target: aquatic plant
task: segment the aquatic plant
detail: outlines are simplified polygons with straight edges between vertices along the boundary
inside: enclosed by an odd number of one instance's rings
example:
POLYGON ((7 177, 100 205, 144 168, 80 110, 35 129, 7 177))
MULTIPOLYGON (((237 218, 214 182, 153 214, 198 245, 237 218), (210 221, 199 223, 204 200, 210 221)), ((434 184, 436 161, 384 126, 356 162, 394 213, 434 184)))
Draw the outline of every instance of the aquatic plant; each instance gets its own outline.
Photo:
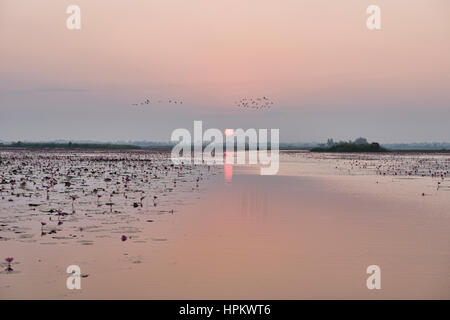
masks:
POLYGON ((13 270, 11 266, 12 261, 13 263, 14 258, 12 257, 9 257, 5 258, 5 260, 8 264, 6 269, 4 270, 8 272, 13 271, 13 270))
POLYGON ((62 225, 63 223, 64 222, 60 221, 61 216, 63 216, 63 212, 60 210, 57 211, 58 219, 58 225, 62 225))

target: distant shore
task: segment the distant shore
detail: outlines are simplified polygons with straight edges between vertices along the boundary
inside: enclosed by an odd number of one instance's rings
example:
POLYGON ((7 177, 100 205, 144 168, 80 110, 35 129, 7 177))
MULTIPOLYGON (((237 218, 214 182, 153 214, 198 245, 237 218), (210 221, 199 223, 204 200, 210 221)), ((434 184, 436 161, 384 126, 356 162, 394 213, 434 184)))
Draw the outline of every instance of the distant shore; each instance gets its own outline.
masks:
POLYGON ((349 153, 358 152, 389 152, 386 148, 381 147, 378 143, 374 142, 375 143, 366 143, 362 144, 350 143, 341 143, 337 144, 327 147, 319 147, 310 149, 313 152, 345 152, 349 153))
POLYGON ((111 149, 115 150, 120 149, 124 150, 129 149, 141 149, 141 147, 139 146, 123 144, 114 144, 104 143, 106 144, 90 143, 38 143, 16 142, 18 143, 6 144, 0 144, 0 149, 101 149, 101 150, 105 149, 109 150, 111 149))
POLYGON ((368 143, 343 142, 339 143, 330 145, 311 148, 311 152, 339 153, 443 153, 450 152, 450 149, 403 149, 387 148, 383 146, 376 142, 368 143))
MULTIPOLYGON (((149 146, 144 147, 133 145, 103 144, 73 144, 69 146, 68 144, 53 144, 35 143, 31 144, 27 143, 20 145, 4 145, 0 144, 0 151, 10 151, 29 150, 38 151, 42 150, 55 151, 61 150, 68 151, 72 150, 81 151, 150 151, 170 151, 174 147, 169 145, 149 146)), ((341 149, 319 148, 292 148, 294 147, 284 148, 280 147, 279 151, 284 152, 304 152, 327 153, 388 153, 393 154, 397 153, 402 154, 409 154, 426 153, 431 154, 442 153, 446 154, 450 153, 450 149, 387 149, 385 148, 381 151, 373 151, 365 149, 349 149, 345 150, 341 149)))

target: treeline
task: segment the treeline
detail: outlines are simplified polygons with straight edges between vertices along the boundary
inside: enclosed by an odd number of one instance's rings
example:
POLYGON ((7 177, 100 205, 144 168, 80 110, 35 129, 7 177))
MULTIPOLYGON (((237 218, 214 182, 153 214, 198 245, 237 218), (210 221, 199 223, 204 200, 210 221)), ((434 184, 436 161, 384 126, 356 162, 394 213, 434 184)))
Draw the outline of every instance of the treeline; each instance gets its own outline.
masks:
POLYGON ((314 152, 388 152, 388 150, 382 147, 377 143, 376 142, 368 144, 356 144, 347 142, 345 143, 339 143, 334 145, 330 147, 322 147, 312 148, 311 151, 314 152))
POLYGON ((9 144, 0 143, 0 148, 17 148, 40 149, 93 149, 116 150, 128 150, 141 149, 141 147, 139 146, 123 144, 97 143, 49 143, 39 142, 35 143, 31 142, 16 142, 14 143, 7 143, 9 144))
POLYGON ((326 146, 323 144, 317 147, 311 149, 312 152, 388 152, 389 150, 380 146, 380 144, 376 142, 370 143, 364 138, 360 137, 353 141, 343 142, 343 141, 336 143, 332 139, 328 139, 326 146))
POLYGON ((376 142, 370 143, 364 137, 360 137, 352 141, 342 141, 336 142, 331 138, 328 139, 326 143, 319 144, 317 147, 310 148, 312 152, 417 152, 429 153, 442 152, 446 153, 450 151, 450 143, 421 143, 399 144, 383 144, 383 146, 376 142))

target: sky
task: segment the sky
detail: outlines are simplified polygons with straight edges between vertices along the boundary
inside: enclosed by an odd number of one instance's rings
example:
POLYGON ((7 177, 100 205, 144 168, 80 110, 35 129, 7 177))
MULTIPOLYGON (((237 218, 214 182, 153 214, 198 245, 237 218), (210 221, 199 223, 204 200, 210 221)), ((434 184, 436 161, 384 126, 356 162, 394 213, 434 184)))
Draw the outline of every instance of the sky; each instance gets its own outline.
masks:
POLYGON ((279 128, 282 142, 321 142, 330 137, 336 140, 348 140, 361 136, 383 143, 441 141, 450 142, 450 2, 446 0, 217 0, 116 0, 48 0, 32 1, 0 0, 0 141, 72 140, 123 141, 133 140, 168 141, 173 130, 183 127, 193 131, 193 120, 203 120, 203 128, 279 128), (248 110, 234 106, 236 99, 267 96, 275 103, 270 110, 248 110), (69 16, 65 11, 69 5, 79 5, 81 12, 81 30, 69 30, 65 24, 69 16), (381 8, 381 30, 369 30, 365 24, 369 16, 365 11, 370 4, 381 8), (183 100, 182 106, 166 103, 139 106, 131 106, 147 98, 154 101, 183 100))

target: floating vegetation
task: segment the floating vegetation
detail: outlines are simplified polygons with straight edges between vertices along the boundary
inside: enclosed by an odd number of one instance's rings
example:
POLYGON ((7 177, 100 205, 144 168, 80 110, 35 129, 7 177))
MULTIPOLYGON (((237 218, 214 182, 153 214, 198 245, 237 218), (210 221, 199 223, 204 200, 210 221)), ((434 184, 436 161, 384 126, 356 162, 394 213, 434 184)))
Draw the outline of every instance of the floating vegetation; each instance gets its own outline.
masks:
MULTIPOLYGON (((176 165, 171 163, 170 152, 149 150, 136 151, 78 150, 25 150, 16 149, 0 151, 0 210, 3 214, 0 218, 0 240, 4 241, 37 242, 43 244, 68 244, 71 240, 83 245, 94 245, 94 238, 108 238, 116 232, 137 233, 142 232, 142 223, 157 222, 162 209, 165 213, 173 212, 175 206, 183 205, 183 199, 188 199, 192 191, 192 184, 204 181, 207 177, 218 173, 221 169, 213 170, 205 165, 184 164, 176 165), (34 237, 39 234, 42 238, 34 237)), ((130 237, 123 235, 120 240, 125 241, 130 237)))

